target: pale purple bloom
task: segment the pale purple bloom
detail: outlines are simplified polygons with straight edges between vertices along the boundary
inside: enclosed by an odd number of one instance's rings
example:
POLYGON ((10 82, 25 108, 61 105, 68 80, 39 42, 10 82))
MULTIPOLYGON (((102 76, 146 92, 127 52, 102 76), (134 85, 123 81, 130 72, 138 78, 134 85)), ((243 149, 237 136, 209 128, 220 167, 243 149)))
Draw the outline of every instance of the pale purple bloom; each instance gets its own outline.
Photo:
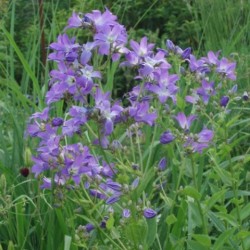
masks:
POLYGON ((154 113, 149 113, 149 103, 147 102, 142 102, 140 103, 137 102, 133 103, 133 106, 129 107, 129 116, 133 118, 136 122, 142 122, 146 123, 151 126, 153 125, 155 120, 156 120, 157 116, 157 114, 153 112, 154 113))
POLYGON ((84 44, 83 43, 82 47, 80 59, 80 63, 83 65, 86 65, 90 60, 92 56, 92 52, 91 51, 96 47, 96 43, 94 42, 88 42, 84 44))
POLYGON ((219 51, 215 53, 213 51, 209 51, 207 55, 207 57, 203 57, 202 59, 207 63, 208 63, 208 64, 213 66, 214 65, 218 65, 219 61, 218 56, 219 58, 220 51, 219 51))
POLYGON ((99 50, 98 50, 101 55, 108 55, 116 50, 117 47, 118 49, 120 45, 124 45, 127 41, 127 36, 126 31, 122 25, 117 24, 117 25, 110 27, 112 26, 107 26, 103 27, 103 29, 94 36, 94 39, 99 48, 99 50))
POLYGON ((85 16, 89 18, 92 22, 97 32, 100 32, 104 27, 109 25, 112 26, 117 24, 116 19, 118 18, 114 15, 106 8, 105 12, 103 13, 102 13, 98 10, 93 10, 92 13, 87 13, 85 16))
POLYGON ((210 97, 216 94, 216 92, 214 86, 214 82, 209 82, 211 83, 207 82, 204 78, 202 81, 202 87, 201 87, 197 89, 197 93, 200 97, 201 95, 202 101, 203 99, 204 104, 208 104, 210 97))
POLYGON ((189 58, 192 51, 190 47, 186 48, 181 54, 181 56, 184 60, 185 59, 189 58))
POLYGON ((168 130, 166 131, 165 132, 161 134, 160 139, 160 143, 163 144, 168 144, 172 142, 175 138, 173 134, 169 131, 168 130))
POLYGON ((217 68, 217 72, 221 73, 227 77, 228 78, 232 80, 236 80, 236 76, 235 72, 236 64, 235 62, 231 62, 226 58, 222 58, 219 62, 217 68))
POLYGON ((140 57, 144 57, 153 53, 152 49, 154 48, 154 44, 150 43, 148 45, 147 38, 148 37, 143 37, 140 42, 140 43, 135 42, 137 41, 131 40, 130 42, 130 46, 135 54, 140 58, 140 57))
POLYGON ((213 131, 206 128, 203 128, 203 129, 199 134, 191 136, 188 137, 183 147, 190 148, 192 152, 195 152, 202 153, 203 150, 209 146, 209 144, 213 138, 214 135, 213 131))
POLYGON ((43 184, 39 187, 42 189, 51 189, 52 185, 51 180, 51 178, 44 177, 43 180, 43 184))
POLYGON ((154 72, 158 69, 162 69, 167 70, 171 68, 171 66, 166 60, 165 55, 166 54, 161 51, 160 51, 155 54, 156 55, 147 56, 145 57, 143 62, 142 62, 139 70, 140 76, 144 77, 148 77, 152 79, 154 79, 154 77, 153 72, 154 72))
POLYGON ((197 117, 196 115, 191 115, 187 117, 186 116, 184 113, 178 113, 176 117, 175 115, 174 117, 177 121, 179 123, 180 127, 186 131, 189 131, 190 127, 192 123, 197 117))
POLYGON ((86 123, 88 118, 87 114, 88 110, 84 107, 72 106, 69 111, 69 114, 72 118, 64 122, 62 133, 64 135, 73 136, 73 134, 79 131, 80 127, 81 126, 86 123))
POLYGON ((121 191, 122 189, 122 185, 119 183, 115 182, 110 179, 109 178, 106 182, 106 185, 110 188, 115 191, 121 191))
POLYGON ((57 52, 51 53, 48 57, 49 59, 57 61, 61 61, 65 60, 69 62, 73 62, 78 57, 78 53, 77 53, 80 46, 79 44, 75 43, 75 38, 71 38, 71 39, 66 35, 68 34, 58 35, 58 41, 51 44, 50 43, 50 48, 56 51, 57 52))
POLYGON ((158 96, 158 98, 161 103, 165 103, 169 97, 170 97, 175 104, 176 100, 176 94, 179 88, 172 84, 167 86, 161 82, 160 81, 157 85, 153 84, 149 84, 147 87, 148 90, 154 93, 158 96))
POLYGON ((98 190, 92 189, 90 189, 90 195, 91 195, 96 198, 100 199, 104 199, 103 200, 107 198, 107 196, 98 190))
POLYGON ((129 209, 123 209, 123 213, 122 213, 124 218, 129 218, 131 215, 131 213, 129 209))
POLYGON ((82 17, 82 14, 81 16, 78 14, 74 12, 73 12, 72 16, 69 18, 68 23, 68 24, 65 29, 74 28, 81 28, 88 27, 92 24, 91 23, 90 19, 85 16, 82 17))
POLYGON ((120 199, 120 195, 114 195, 112 196, 107 199, 106 200, 106 204, 110 204, 109 205, 114 203, 118 201, 120 199))
POLYGON ((169 50, 173 52, 175 52, 175 47, 174 43, 170 40, 167 40, 166 42, 166 46, 168 49, 169 50))
POLYGON ((139 180, 140 180, 138 176, 137 178, 135 178, 131 185, 132 190, 136 189, 139 184, 139 180))
POLYGON ((145 210, 144 208, 143 214, 146 219, 150 219, 155 217, 157 214, 158 213, 154 210, 150 208, 146 208, 145 210))

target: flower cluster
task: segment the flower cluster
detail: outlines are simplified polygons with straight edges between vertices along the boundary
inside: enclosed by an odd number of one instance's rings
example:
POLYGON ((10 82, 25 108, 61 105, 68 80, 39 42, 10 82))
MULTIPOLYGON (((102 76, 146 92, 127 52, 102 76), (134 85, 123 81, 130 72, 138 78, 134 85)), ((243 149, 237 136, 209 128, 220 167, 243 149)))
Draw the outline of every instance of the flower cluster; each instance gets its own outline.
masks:
MULTIPOLYGON (((58 36, 58 41, 53 43, 49 46, 54 52, 49 55, 49 59, 57 63, 57 68, 51 71, 50 88, 46 95, 46 102, 47 106, 43 111, 35 113, 31 116, 27 131, 31 137, 37 137, 39 141, 32 171, 36 177, 42 177, 43 182, 41 188, 45 189, 64 188, 71 189, 77 187, 83 182, 85 188, 93 198, 104 201, 105 205, 112 207, 115 203, 125 204, 120 212, 124 219, 141 215, 148 219, 156 216, 158 211, 152 209, 150 201, 141 202, 141 198, 133 195, 133 191, 138 188, 148 166, 144 167, 144 162, 141 151, 144 138, 146 129, 155 130, 155 139, 161 144, 181 144, 188 153, 201 153, 211 144, 214 133, 208 122, 201 123, 204 118, 202 111, 214 102, 218 102, 218 109, 226 107, 230 99, 228 93, 217 90, 223 89, 224 80, 236 80, 235 69, 236 64, 225 58, 219 58, 219 53, 209 52, 207 56, 197 59, 192 53, 191 48, 181 49, 168 39, 165 48, 157 48, 144 37, 138 42, 131 39, 127 45, 128 36, 125 27, 117 22, 117 17, 107 9, 102 13, 96 10, 84 15, 75 13, 70 17, 66 30, 73 28, 88 29, 92 32, 93 40, 82 44, 76 42, 77 38, 70 38, 66 33, 58 36), (107 88, 110 80, 115 77, 110 65, 119 64, 121 68, 125 67, 136 73, 134 77, 139 84, 124 96, 124 100, 112 100, 112 89, 107 88), (54 105, 58 102, 64 103, 63 112, 63 117, 54 116, 54 105), (133 212, 129 200, 134 201, 138 206, 137 213, 133 212), (139 148, 137 153, 133 148, 136 143, 139 148), (125 171, 125 181, 120 177, 125 171), (193 126, 194 120, 198 125, 198 129, 193 126), (128 144, 133 149, 128 150, 128 144), (95 64, 99 59, 100 65, 95 64), (200 108, 200 113, 195 113, 200 108), (108 68, 108 74, 104 69, 108 68)), ((164 156, 158 164, 158 170, 162 171, 166 170, 167 160, 164 156)), ((87 224, 85 228, 88 233, 95 228, 92 224, 87 224)))

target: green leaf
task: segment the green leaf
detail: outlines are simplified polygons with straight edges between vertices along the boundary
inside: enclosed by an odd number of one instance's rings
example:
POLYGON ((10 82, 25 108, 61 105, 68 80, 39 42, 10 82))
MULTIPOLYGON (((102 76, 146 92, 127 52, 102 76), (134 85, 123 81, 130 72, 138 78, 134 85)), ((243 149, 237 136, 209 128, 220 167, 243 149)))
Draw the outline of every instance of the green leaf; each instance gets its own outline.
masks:
POLYGON ((114 219, 113 215, 110 215, 110 216, 106 223, 106 228, 109 230, 113 228, 115 220, 114 219))
POLYGON ((64 250, 70 250, 71 243, 72 239, 73 238, 67 235, 65 235, 64 240, 64 250))
POLYGON ((248 237, 250 237, 250 231, 241 230, 240 232, 239 230, 239 233, 237 235, 238 238, 242 240, 248 237))
POLYGON ((225 189, 223 189, 213 194, 212 197, 211 197, 207 199, 206 198, 205 205, 206 203, 206 208, 209 209, 213 207, 215 203, 219 201, 219 200, 223 200, 224 198, 224 196, 227 190, 225 189))
POLYGON ((14 245, 12 241, 9 241, 8 248, 7 250, 15 250, 15 249, 14 245))
POLYGON ((233 216, 229 214, 221 213, 216 213, 217 217, 221 220, 224 220, 225 221, 234 227, 238 227, 239 226, 236 218, 233 216))
POLYGON ((157 219, 155 216, 154 218, 147 220, 148 230, 146 242, 147 242, 147 246, 150 247, 153 243, 156 237, 157 231, 157 219))
POLYGON ((240 212, 241 220, 243 220, 250 216, 250 203, 247 204, 247 205, 240 209, 242 210, 240 212))
POLYGON ((210 247, 211 245, 211 240, 209 236, 208 235, 200 234, 193 234, 192 236, 195 240, 201 244, 206 247, 210 247))
POLYGON ((177 219, 174 214, 170 214, 172 215, 167 216, 166 221, 167 224, 169 225, 174 224, 177 220, 177 219))
POLYGON ((201 195, 194 187, 190 186, 186 186, 181 192, 183 194, 191 197, 195 199, 196 200, 200 200, 201 196, 201 195))
POLYGON ((190 247, 187 249, 198 250, 208 250, 210 249, 199 242, 191 240, 187 240, 187 245, 190 247))
POLYGON ((143 219, 142 219, 138 221, 134 221, 127 225, 126 229, 125 230, 125 237, 135 245, 133 246, 137 246, 141 244, 144 244, 146 240, 148 230, 146 221, 143 219))
POLYGON ((177 102, 176 103, 178 108, 182 111, 185 109, 185 102, 183 98, 181 96, 177 95, 177 102))
POLYGON ((215 243, 213 247, 213 250, 221 250, 225 243, 228 242, 231 237, 236 229, 232 228, 232 229, 227 230, 222 233, 218 238, 215 243))

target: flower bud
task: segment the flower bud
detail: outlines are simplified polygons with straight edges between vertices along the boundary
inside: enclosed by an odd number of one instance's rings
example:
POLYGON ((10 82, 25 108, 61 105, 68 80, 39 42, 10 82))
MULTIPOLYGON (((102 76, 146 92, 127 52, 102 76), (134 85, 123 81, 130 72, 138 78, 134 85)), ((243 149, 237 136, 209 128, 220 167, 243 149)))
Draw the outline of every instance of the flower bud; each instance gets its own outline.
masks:
POLYGON ((226 107, 229 101, 229 97, 227 96, 223 96, 220 101, 220 106, 222 107, 226 107))
POLYGON ((143 214, 145 218, 149 219, 154 218, 157 214, 157 212, 150 208, 146 208, 145 210, 144 208, 143 214))

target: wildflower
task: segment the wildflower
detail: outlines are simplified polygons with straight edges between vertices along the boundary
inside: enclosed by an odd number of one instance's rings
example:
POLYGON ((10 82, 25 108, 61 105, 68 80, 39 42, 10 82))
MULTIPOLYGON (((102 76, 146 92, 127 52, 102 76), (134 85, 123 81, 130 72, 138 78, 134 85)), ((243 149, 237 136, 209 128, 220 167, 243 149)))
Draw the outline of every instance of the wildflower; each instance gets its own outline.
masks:
POLYGON ((124 45, 127 41, 127 35, 125 30, 123 26, 118 24, 114 25, 116 26, 104 26, 101 31, 97 33, 94 37, 96 44, 99 48, 98 52, 102 55, 109 55, 111 51, 112 52, 113 52, 122 45, 124 45))
POLYGON ((172 142, 175 138, 173 134, 169 131, 168 130, 164 132, 160 137, 160 143, 163 144, 168 144, 172 142))
POLYGON ((93 24, 93 25, 97 32, 100 32, 104 27, 109 25, 112 26, 117 24, 116 20, 117 18, 118 17, 114 15, 106 8, 105 12, 103 13, 102 13, 98 10, 93 10, 92 13, 88 13, 84 16, 87 17, 93 24))
POLYGON ((69 62, 73 62, 78 57, 78 53, 77 52, 80 47, 80 45, 76 43, 75 42, 75 38, 71 38, 71 39, 66 35, 68 34, 58 35, 58 41, 51 44, 50 43, 50 48, 56 51, 56 52, 49 54, 48 58, 51 60, 57 61, 61 61, 65 60, 69 62))
POLYGON ((116 202, 120 199, 120 195, 114 195, 112 196, 107 199, 106 200, 106 204, 110 205, 111 204, 115 203, 116 202))
POLYGON ((144 102, 138 103, 140 102, 136 102, 130 107, 129 108, 129 116, 133 118, 136 122, 142 122, 146 123, 151 126, 153 125, 156 118, 157 118, 157 114, 153 112, 154 113, 150 113, 148 112, 149 108, 149 104, 148 102, 144 102))
POLYGON ((129 218, 131 215, 131 213, 129 209, 123 209, 123 210, 122 214, 124 218, 129 218))
POLYGON ((164 171, 165 170, 167 165, 167 161, 166 157, 162 157, 164 158, 161 158, 158 164, 158 168, 160 171, 164 171))
POLYGON ((198 88, 197 90, 197 94, 202 97, 202 99, 204 103, 204 104, 208 104, 210 97, 216 94, 214 86, 214 82, 209 82, 211 83, 207 82, 204 78, 202 81, 202 87, 198 88))
POLYGON ((85 227, 85 228, 88 233, 95 229, 94 225, 90 223, 88 223, 85 227))
POLYGON ((229 101, 229 97, 227 96, 222 96, 220 100, 220 106, 222 107, 226 107, 229 101))
POLYGON ((155 217, 157 214, 157 212, 150 208, 146 208, 145 210, 144 208, 143 214, 146 219, 150 219, 155 217))
POLYGON ((214 134, 213 131, 206 128, 202 128, 204 129, 198 134, 191 136, 188 137, 183 147, 190 148, 192 152, 195 152, 202 153, 203 150, 209 146, 209 144, 213 138, 214 134))
POLYGON ((245 102, 246 101, 249 99, 249 96, 247 92, 245 90, 242 96, 242 98, 245 102))
POLYGON ((53 127, 57 127, 62 125, 64 121, 62 118, 58 117, 55 118, 54 117, 51 123, 53 127))
POLYGON ((190 127, 192 123, 197 117, 198 116, 192 115, 191 115, 187 117, 186 116, 184 113, 178 113, 178 115, 173 117, 177 120, 177 121, 182 129, 186 130, 184 131, 189 131, 190 127))
POLYGON ((232 80, 236 80, 236 76, 235 72, 236 64, 235 62, 230 62, 227 58, 223 58, 219 61, 216 71, 217 69, 217 72, 221 73, 227 77, 227 78, 232 80))

